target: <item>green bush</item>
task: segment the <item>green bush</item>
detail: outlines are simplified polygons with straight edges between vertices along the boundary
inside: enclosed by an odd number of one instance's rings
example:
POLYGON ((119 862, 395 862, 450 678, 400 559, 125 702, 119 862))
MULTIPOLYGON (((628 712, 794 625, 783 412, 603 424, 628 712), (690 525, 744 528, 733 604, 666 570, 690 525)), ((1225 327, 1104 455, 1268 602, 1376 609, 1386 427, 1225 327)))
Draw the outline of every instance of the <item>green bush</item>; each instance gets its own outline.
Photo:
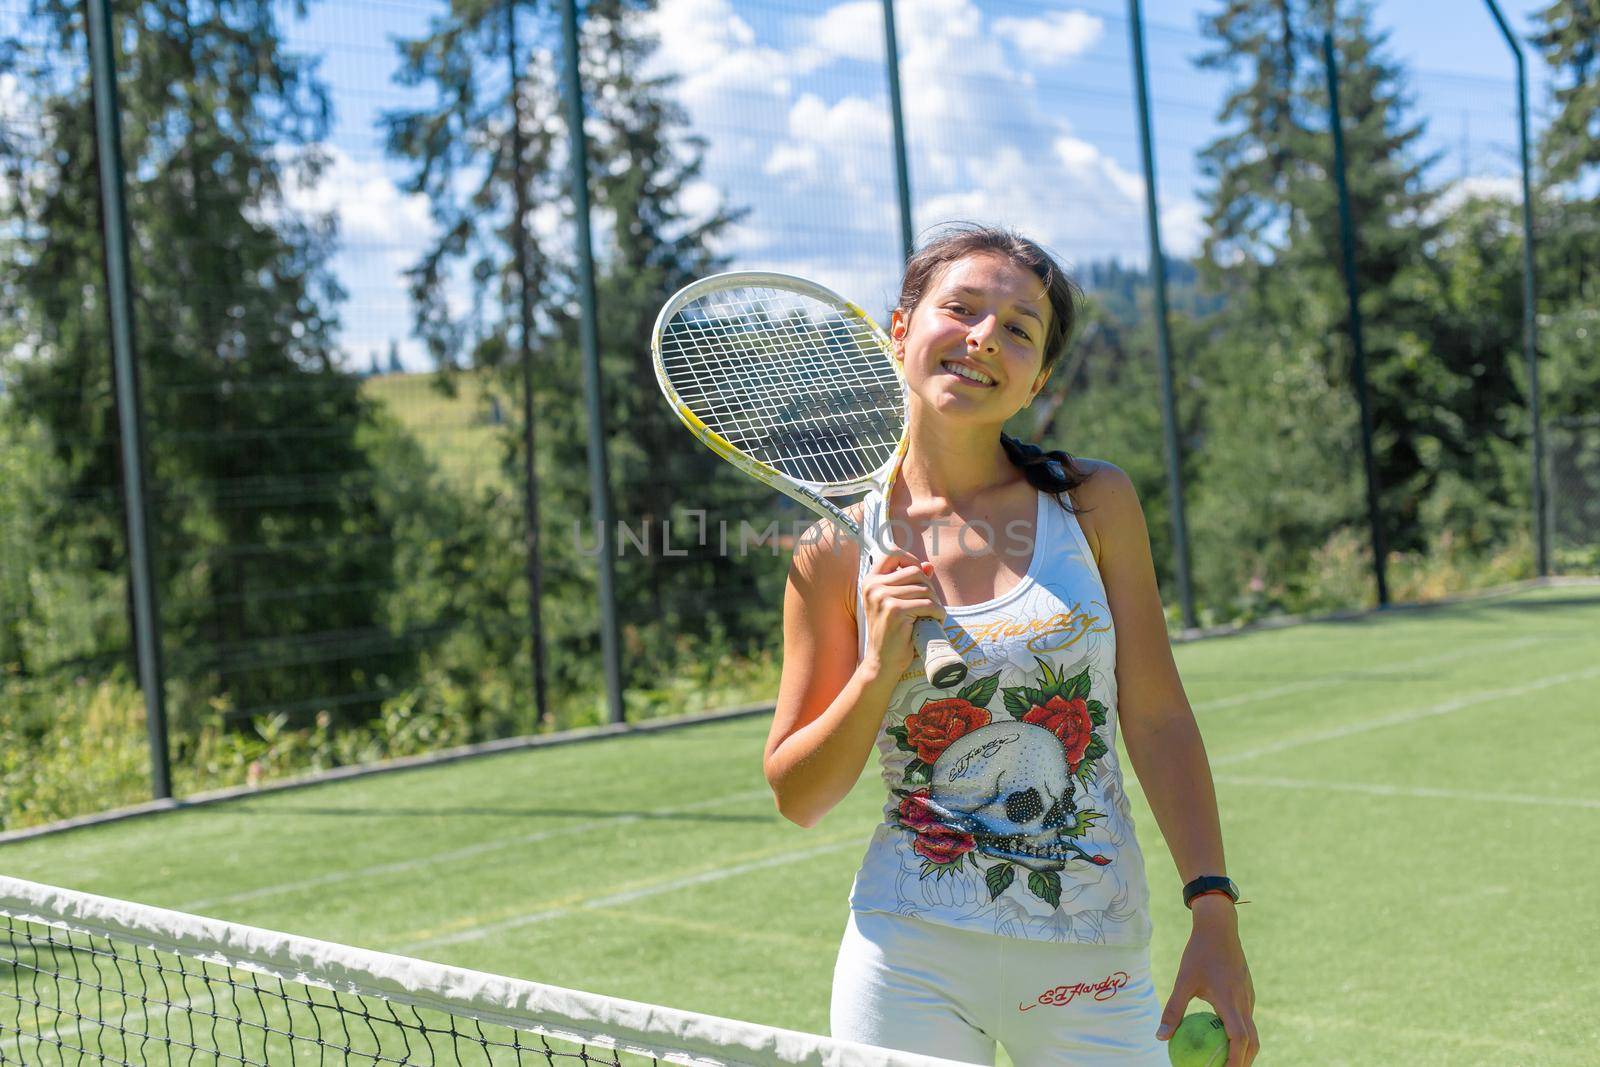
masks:
POLYGON ((97 680, 54 678, 49 684, 10 676, 4 682, 5 715, 0 715, 0 829, 14 829, 150 799, 150 784, 142 695, 124 676, 97 680))
MULTIPOLYGON (((535 722, 520 676, 512 668, 486 669, 472 678, 437 665, 425 672, 423 682, 384 702, 380 716, 361 724, 344 724, 324 710, 308 726, 293 727, 285 715, 258 716, 242 727, 230 721, 226 702, 216 701, 171 736, 173 789, 180 797, 225 788, 259 785, 339 767, 421 754, 495 738, 599 724, 604 721, 604 698, 598 688, 563 695, 546 721, 535 722)), ((0 683, 6 713, 0 716, 0 830, 13 830, 150 800, 151 781, 143 695, 121 671, 102 679, 52 677, 43 681, 21 679, 13 672, 0 683)), ((629 691, 626 708, 630 722, 768 699, 776 689, 778 663, 772 654, 743 659, 680 642, 677 669, 664 673, 659 688, 629 691)))

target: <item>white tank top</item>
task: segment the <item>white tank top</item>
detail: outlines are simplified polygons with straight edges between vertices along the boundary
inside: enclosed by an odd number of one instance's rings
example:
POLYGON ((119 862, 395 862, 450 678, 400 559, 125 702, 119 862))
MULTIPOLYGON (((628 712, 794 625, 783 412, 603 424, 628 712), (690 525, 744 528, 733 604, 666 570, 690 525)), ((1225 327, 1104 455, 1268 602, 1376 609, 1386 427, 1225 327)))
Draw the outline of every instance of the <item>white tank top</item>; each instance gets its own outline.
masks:
MULTIPOLYGON (((1039 492, 1034 551, 1026 576, 1006 594, 983 603, 947 608, 946 633, 970 666, 967 679, 951 691, 929 686, 918 658, 895 687, 876 743, 886 795, 883 823, 875 828, 849 898, 852 909, 884 911, 1023 939, 1136 946, 1150 942, 1147 883, 1114 742, 1117 720, 1114 628, 1099 570, 1076 517, 1039 492)), ((863 529, 881 530, 883 501, 875 492, 864 501, 863 529)), ((865 649, 865 626, 857 624, 861 647, 865 649)), ((858 583, 857 620, 864 618, 858 583)), ((871 562, 863 552, 862 575, 871 562)))

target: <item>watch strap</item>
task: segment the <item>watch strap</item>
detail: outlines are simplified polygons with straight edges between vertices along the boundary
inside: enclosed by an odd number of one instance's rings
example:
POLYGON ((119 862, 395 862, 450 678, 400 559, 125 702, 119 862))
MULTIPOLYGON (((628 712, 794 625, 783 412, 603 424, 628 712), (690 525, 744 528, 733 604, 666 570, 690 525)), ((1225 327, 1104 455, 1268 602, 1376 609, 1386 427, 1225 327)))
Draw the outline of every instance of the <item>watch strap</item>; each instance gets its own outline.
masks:
POLYGON ((1208 875, 1196 878, 1183 887, 1183 897, 1185 905, 1192 907, 1192 903, 1195 898, 1210 893, 1221 893, 1227 896, 1235 903, 1239 903, 1239 890, 1232 880, 1224 876, 1208 875))

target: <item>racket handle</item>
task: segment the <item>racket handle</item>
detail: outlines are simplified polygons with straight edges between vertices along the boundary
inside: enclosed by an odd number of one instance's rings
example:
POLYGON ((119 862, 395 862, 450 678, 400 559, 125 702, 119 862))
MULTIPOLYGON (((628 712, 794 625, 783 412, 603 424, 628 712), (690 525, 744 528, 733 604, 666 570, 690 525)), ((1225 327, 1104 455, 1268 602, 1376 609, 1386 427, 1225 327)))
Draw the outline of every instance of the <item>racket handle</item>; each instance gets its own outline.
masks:
POLYGON ((927 679, 933 686, 943 689, 957 685, 966 678, 968 671, 967 665, 946 638, 943 629, 935 619, 919 618, 914 627, 914 639, 917 649, 923 660, 927 679))

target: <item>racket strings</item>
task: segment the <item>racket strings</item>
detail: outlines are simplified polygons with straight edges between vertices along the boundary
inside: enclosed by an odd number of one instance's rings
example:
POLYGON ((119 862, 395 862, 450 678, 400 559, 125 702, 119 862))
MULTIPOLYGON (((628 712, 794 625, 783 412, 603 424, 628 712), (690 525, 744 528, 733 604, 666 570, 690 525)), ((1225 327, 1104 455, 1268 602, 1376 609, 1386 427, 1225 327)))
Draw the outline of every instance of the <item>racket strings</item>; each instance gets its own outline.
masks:
MULTIPOLYGON (((745 363, 741 372, 747 386, 764 391, 768 400, 784 397, 787 390, 806 387, 818 369, 826 370, 837 384, 867 389, 887 381, 899 384, 893 370, 867 367, 869 359, 882 359, 870 327, 863 323, 834 322, 827 333, 810 319, 793 317, 780 322, 751 316, 746 305, 734 316, 721 315, 707 323, 683 316, 674 321, 672 334, 681 354, 704 358, 709 355, 732 361, 737 368, 742 360, 761 355, 769 358, 745 363), (684 332, 692 335, 692 344, 682 344, 684 332), (848 331, 841 340, 839 330, 848 331)), ((708 399, 717 398, 726 388, 726 383, 713 374, 700 378, 708 399)))
POLYGON ((664 326, 661 341, 662 366, 680 401, 704 424, 741 451, 799 480, 821 485, 853 483, 875 472, 893 457, 903 430, 903 403, 900 377, 875 329, 861 318, 822 302, 780 290, 747 288, 713 293, 687 304, 664 326))
POLYGON ((758 361, 729 368, 699 366, 699 395, 684 398, 693 411, 739 449, 795 477, 819 483, 851 481, 875 470, 893 449, 898 437, 898 405, 885 399, 883 385, 868 379, 852 380, 853 364, 817 358, 801 347, 776 359, 769 350, 758 361))
MULTIPOLYGON (((791 428, 801 424, 812 431, 823 427, 859 435, 866 429, 872 436, 898 438, 898 399, 884 396, 883 382, 860 373, 859 358, 834 359, 818 352, 822 343, 798 345, 790 339, 752 338, 747 332, 734 339, 697 329, 696 343, 701 347, 701 357, 684 365, 695 375, 694 388, 679 392, 691 406, 712 413, 746 445, 769 437, 776 420, 791 428), (714 362, 705 359, 704 349, 709 346, 726 346, 730 341, 747 351, 717 350, 714 362), (826 391, 816 392, 820 382, 826 391)), ((889 382, 898 393, 898 381, 889 382)))

